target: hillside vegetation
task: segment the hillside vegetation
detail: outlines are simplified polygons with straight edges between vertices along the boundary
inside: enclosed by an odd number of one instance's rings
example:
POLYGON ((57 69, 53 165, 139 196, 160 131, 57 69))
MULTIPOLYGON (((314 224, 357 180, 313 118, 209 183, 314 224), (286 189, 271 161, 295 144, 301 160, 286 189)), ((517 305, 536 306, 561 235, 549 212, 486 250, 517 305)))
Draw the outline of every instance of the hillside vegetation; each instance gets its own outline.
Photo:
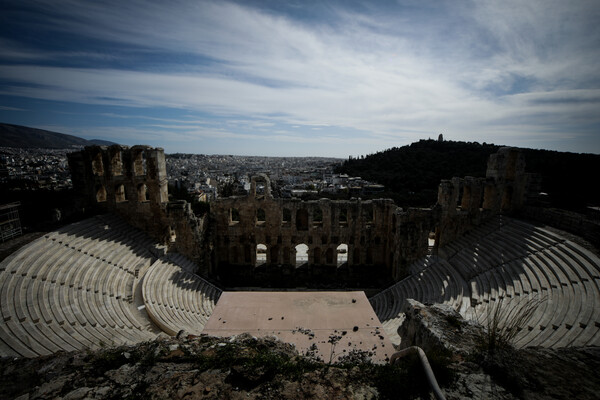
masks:
MULTIPOLYGON (((497 151, 501 146, 487 143, 448 141, 421 140, 410 145, 388 149, 362 158, 350 158, 338 168, 336 172, 345 173, 385 185, 387 190, 385 194, 402 207, 428 207, 434 205, 437 199, 437 190, 440 180, 466 176, 485 177, 488 156, 497 151)), ((526 163, 526 172, 539 173, 543 177, 542 190, 548 194, 550 205, 562 208, 577 210, 590 205, 600 205, 600 189, 589 177, 600 165, 600 155, 571 153, 543 150, 523 149, 526 163)))

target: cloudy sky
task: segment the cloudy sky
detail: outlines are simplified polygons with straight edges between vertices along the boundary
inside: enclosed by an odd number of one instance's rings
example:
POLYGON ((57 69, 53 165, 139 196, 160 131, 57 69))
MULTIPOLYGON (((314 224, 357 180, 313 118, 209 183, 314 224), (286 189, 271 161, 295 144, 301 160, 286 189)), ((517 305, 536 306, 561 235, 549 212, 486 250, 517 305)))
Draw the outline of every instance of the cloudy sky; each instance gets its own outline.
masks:
POLYGON ((155 1, 3 0, 0 4, 0 122, 19 124, 92 138, 100 138, 131 145, 140 143, 164 147, 166 151, 220 154, 345 157, 369 153, 444 134, 445 139, 483 142, 567 151, 600 153, 600 4, 597 0, 383 1, 322 0, 312 1, 155 1))

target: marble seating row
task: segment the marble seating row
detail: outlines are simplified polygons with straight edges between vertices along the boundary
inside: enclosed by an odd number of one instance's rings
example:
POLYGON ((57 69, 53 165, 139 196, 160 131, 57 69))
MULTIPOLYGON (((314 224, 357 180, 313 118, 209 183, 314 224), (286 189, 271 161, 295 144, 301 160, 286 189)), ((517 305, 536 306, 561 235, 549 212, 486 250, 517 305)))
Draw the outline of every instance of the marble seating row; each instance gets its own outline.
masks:
POLYGON ((413 263, 409 268, 412 274, 408 277, 370 299, 375 311, 386 328, 394 332, 393 321, 398 321, 404 299, 413 298, 422 302, 434 302, 450 304, 467 318, 475 319, 485 325, 490 322, 496 307, 503 307, 509 315, 533 306, 532 314, 517 335, 515 342, 519 347, 532 346, 558 347, 600 344, 600 260, 594 254, 548 230, 509 217, 497 217, 475 229, 439 251, 440 258, 436 260, 431 256, 413 263))
POLYGON ((177 334, 181 329, 193 334, 200 334, 210 315, 222 291, 200 277, 191 272, 193 264, 181 256, 169 254, 156 261, 148 270, 144 276, 142 290, 146 310, 154 323, 167 333, 173 335, 177 334))
POLYGON ((32 357, 56 352, 137 342, 155 338, 157 330, 148 329, 148 322, 142 320, 139 311, 132 303, 136 266, 151 263, 152 259, 142 247, 151 241, 113 217, 106 216, 92 218, 65 227, 57 231, 41 237, 25 246, 0 263, 0 299, 1 307, 0 332, 0 355, 32 357))

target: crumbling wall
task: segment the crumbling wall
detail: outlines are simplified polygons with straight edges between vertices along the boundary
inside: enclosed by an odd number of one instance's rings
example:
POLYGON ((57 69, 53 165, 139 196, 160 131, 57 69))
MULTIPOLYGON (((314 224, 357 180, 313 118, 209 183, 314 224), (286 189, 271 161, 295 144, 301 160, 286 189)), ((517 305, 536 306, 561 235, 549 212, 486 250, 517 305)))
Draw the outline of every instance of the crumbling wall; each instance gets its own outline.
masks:
POLYGON ((224 198, 211 203, 211 213, 214 219, 214 261, 218 270, 230 265, 247 266, 250 271, 263 264, 280 266, 292 270, 303 265, 347 269, 350 274, 367 265, 371 271, 391 271, 390 256, 390 237, 393 215, 397 207, 388 199, 364 201, 360 200, 338 201, 323 199, 316 201, 303 201, 296 199, 274 199, 270 193, 270 182, 266 176, 253 177, 249 196, 224 198), (261 192, 257 191, 257 182, 262 182, 265 189, 261 192), (308 250, 305 257, 300 254, 305 245, 308 250))
POLYGON ((174 250, 185 255, 196 263, 198 268, 197 272, 202 275, 207 276, 211 274, 209 255, 210 244, 208 240, 207 223, 208 218, 204 217, 197 217, 192 210, 191 204, 183 200, 169 202, 166 207, 166 216, 169 224, 168 228, 170 249, 174 250))
POLYGON ((164 244, 198 262, 204 261, 204 221, 196 217, 186 204, 177 203, 169 204, 165 156, 163 149, 140 145, 131 147, 118 145, 111 146, 89 146, 80 151, 68 155, 74 189, 85 199, 88 206, 103 212, 112 212, 119 215, 130 224, 146 232, 158 242, 164 244))
POLYGON ((501 149, 496 153, 491 155, 489 159, 485 178, 466 177, 462 178, 455 177, 450 180, 444 180, 440 183, 438 191, 438 201, 436 206, 438 214, 437 221, 436 248, 451 242, 463 235, 473 227, 500 213, 511 214, 521 209, 529 197, 528 188, 537 186, 529 183, 531 175, 525 173, 525 162, 522 152, 515 148, 506 147, 501 149))
POLYGON ((391 241, 393 258, 390 264, 393 280, 399 280, 407 276, 409 264, 414 261, 427 255, 429 251, 428 245, 430 233, 435 230, 435 210, 424 208, 420 209, 414 208, 410 208, 405 211, 398 207, 395 214, 396 218, 395 231, 392 235, 391 241))
POLYGON ((239 282, 259 276, 278 276, 284 281, 302 275, 320 279, 360 284, 369 278, 398 280, 407 275, 409 264, 459 237, 488 218, 499 213, 512 213, 520 209, 528 197, 527 188, 539 186, 524 173, 525 165, 521 151, 513 148, 502 148, 489 158, 486 178, 465 177, 442 181, 439 186, 437 205, 431 209, 401 209, 388 199, 366 200, 329 200, 307 201, 273 198, 269 179, 265 174, 252 177, 250 193, 246 196, 219 199, 211 203, 211 213, 203 218, 196 217, 186 201, 168 202, 166 167, 163 149, 146 146, 115 146, 91 146, 69 156, 74 188, 88 200, 88 205, 118 214, 131 224, 145 231, 157 240, 197 262, 202 275, 225 278, 237 275, 239 282), (430 246, 432 237, 436 243, 430 246))

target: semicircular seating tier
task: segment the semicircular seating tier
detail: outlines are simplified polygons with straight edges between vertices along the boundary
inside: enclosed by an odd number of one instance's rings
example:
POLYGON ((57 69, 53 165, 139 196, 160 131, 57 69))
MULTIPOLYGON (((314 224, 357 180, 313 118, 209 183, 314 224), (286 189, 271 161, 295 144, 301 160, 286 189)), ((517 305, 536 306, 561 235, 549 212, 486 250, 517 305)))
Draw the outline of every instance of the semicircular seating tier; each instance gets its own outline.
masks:
POLYGON ((179 254, 170 254, 154 262, 144 277, 142 291, 147 313, 154 323, 167 333, 175 336, 180 330, 184 330, 188 333, 199 335, 211 314, 222 291, 207 281, 193 273, 194 265, 179 254))
MULTIPOLYGON (((134 343, 154 339, 161 331, 149 318, 145 310, 139 282, 153 265, 156 259, 152 252, 156 247, 153 241, 144 233, 132 227, 114 215, 101 215, 77 222, 45 235, 23 247, 0 263, 0 299, 1 307, 0 330, 0 356, 33 357, 64 351, 134 343)), ((179 261, 189 263, 182 256, 179 261)))
POLYGON ((534 346, 553 347, 600 345, 600 259, 594 254, 575 243, 545 229, 525 222, 503 216, 499 216, 481 225, 456 241, 439 249, 438 256, 429 256, 410 265, 408 277, 374 296, 370 300, 387 333, 398 343, 400 339, 396 332, 403 319, 402 307, 405 299, 410 298, 426 303, 442 303, 451 305, 467 319, 474 319, 486 326, 494 320, 493 313, 498 312, 500 322, 514 321, 524 315, 529 314, 522 322, 514 343, 518 347, 534 346))

